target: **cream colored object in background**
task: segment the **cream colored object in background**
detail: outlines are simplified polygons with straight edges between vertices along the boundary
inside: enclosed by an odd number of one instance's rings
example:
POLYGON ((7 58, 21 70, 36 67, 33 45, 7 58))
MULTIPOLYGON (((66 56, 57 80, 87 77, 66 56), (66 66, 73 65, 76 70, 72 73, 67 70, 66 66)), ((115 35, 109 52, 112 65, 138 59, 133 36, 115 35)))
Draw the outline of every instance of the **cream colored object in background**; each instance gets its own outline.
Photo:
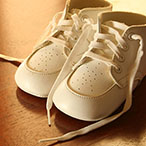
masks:
POLYGON ((66 7, 59 22, 59 24, 54 27, 55 23, 52 23, 52 24, 54 28, 48 38, 43 41, 37 48, 36 50, 32 52, 30 56, 20 65, 16 73, 15 78, 17 85, 24 91, 30 94, 40 97, 47 97, 51 88, 59 73, 65 61, 77 40, 82 32, 86 24, 85 19, 91 21, 91 19, 95 22, 97 17, 97 13, 104 11, 110 11, 112 7, 108 2, 101 0, 87 1, 83 3, 82 2, 81 0, 75 1, 77 0, 71 1, 67 0, 66 7))
POLYGON ((134 12, 139 13, 145 15, 146 15, 146 11, 145 7, 146 1, 144 0, 106 0, 113 4, 113 11, 121 11, 134 12))
MULTIPOLYGON (((146 16, 134 13, 122 12, 108 12, 100 15, 100 18, 97 24, 97 31, 94 36, 94 41, 91 42, 88 49, 84 54, 80 61, 73 67, 68 65, 74 60, 75 60, 79 50, 85 49, 81 47, 86 47, 86 45, 82 46, 78 45, 79 42, 75 45, 79 46, 75 48, 66 62, 53 87, 48 98, 48 113, 50 107, 52 97, 55 105, 58 109, 70 116, 82 120, 91 121, 95 121, 100 120, 100 121, 91 125, 76 131, 71 132, 59 137, 42 140, 43 141, 55 140, 62 141, 70 139, 78 135, 84 134, 102 126, 118 118, 130 108, 132 103, 132 91, 143 78, 146 74, 146 46, 145 48, 146 40, 146 16), (126 99, 124 106, 122 111, 117 114, 110 116, 109 115, 117 109, 122 103, 126 99)), ((84 43, 85 45, 88 39, 88 37, 84 43)))

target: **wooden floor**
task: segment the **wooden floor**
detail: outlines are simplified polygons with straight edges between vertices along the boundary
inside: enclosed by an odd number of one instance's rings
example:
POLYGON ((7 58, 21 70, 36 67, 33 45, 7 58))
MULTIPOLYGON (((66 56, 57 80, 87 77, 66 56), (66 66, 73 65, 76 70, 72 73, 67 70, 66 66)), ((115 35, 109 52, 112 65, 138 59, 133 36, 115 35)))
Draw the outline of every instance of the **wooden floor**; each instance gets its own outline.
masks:
MULTIPOLYGON (((78 121, 63 114, 54 107, 51 112, 52 126, 48 128, 45 107, 46 100, 37 98, 27 94, 18 88, 14 80, 14 75, 17 68, 18 64, 12 64, 1 60, 0 63, 0 146, 45 146, 49 145, 56 146, 146 146, 146 77, 133 94, 134 99, 132 108, 127 113, 117 120, 107 125, 88 134, 63 143, 58 143, 50 142, 43 144, 39 144, 37 140, 44 138, 58 136, 69 131, 77 129, 89 124, 91 123, 78 121)), ((0 0, 0 53, 13 56, 24 58, 31 52, 33 47, 54 14, 63 9, 65 0, 20 0, 0 0)), ((128 5, 126 0, 108 0, 114 3, 114 10, 120 10, 134 11, 146 14, 145 8, 146 4, 145 0, 128 0, 128 5)))

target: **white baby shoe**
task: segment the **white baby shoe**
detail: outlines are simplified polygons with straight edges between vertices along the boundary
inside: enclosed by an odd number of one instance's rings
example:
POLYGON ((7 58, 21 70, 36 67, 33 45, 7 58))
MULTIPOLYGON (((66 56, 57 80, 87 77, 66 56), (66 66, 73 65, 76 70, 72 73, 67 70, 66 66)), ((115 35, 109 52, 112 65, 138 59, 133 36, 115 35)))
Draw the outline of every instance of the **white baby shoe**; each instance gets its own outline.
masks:
MULTIPOLYGON (((51 32, 49 36, 42 42, 36 48, 24 61, 19 67, 15 75, 15 79, 18 86, 19 87, 24 91, 30 94, 40 97, 47 97, 51 88, 63 65, 78 39, 80 39, 81 34, 85 31, 86 27, 92 23, 96 22, 97 17, 97 13, 104 11, 110 11, 112 7, 111 4, 105 1, 101 0, 88 0, 83 2, 82 0, 68 0, 66 4, 66 6, 64 12, 57 13, 50 25, 48 27, 49 31, 51 28, 51 32), (57 24, 57 19, 59 19, 57 24), (60 19, 58 18, 61 17, 60 19)), ((46 34, 48 35, 48 31, 46 34)))
POLYGON ((56 107, 64 113, 68 115, 77 119, 88 121, 99 121, 79 130, 71 132, 59 137, 42 140, 43 141, 55 140, 62 141, 70 139, 78 135, 85 134, 110 122, 118 118, 130 108, 132 103, 132 91, 144 77, 146 73, 146 16, 134 13, 122 12, 107 12, 100 15, 97 22, 96 33, 94 33, 94 40, 90 42, 90 45, 86 46, 89 42, 88 36, 83 42, 79 41, 77 44, 78 47, 74 48, 73 52, 71 53, 57 79, 49 95, 47 105, 49 122, 50 120, 49 115, 49 111, 52 105, 52 98, 56 107), (81 58, 74 66, 70 65, 72 62, 77 60, 76 57, 79 51, 86 50, 81 58), (115 115, 111 115, 123 102, 125 99, 125 103, 122 111, 115 115))

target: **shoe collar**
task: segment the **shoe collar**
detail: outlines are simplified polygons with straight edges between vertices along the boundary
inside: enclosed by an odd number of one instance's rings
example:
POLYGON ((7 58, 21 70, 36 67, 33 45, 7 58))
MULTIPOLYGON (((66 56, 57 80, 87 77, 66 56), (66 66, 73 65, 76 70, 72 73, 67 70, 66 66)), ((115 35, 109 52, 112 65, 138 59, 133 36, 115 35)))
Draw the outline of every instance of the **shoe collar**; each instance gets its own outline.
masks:
POLYGON ((85 0, 84 4, 82 0, 67 0, 65 10, 64 8, 63 18, 66 19, 64 18, 68 17, 68 13, 73 13, 71 14, 75 13, 79 14, 79 17, 84 20, 86 18, 92 18, 96 24, 97 18, 97 13, 101 12, 110 11, 112 10, 112 4, 106 1, 102 0, 86 1, 85 0))

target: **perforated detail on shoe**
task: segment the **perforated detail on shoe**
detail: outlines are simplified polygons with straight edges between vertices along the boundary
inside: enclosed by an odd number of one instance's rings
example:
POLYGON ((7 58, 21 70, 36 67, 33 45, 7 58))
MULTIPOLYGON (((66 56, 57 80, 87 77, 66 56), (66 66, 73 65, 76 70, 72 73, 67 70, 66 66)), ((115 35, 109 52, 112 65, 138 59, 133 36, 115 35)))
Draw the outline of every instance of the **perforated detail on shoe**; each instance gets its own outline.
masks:
POLYGON ((71 89, 80 94, 83 95, 94 97, 99 95, 106 91, 109 88, 113 85, 113 81, 110 76, 109 73, 110 72, 108 67, 104 63, 96 61, 91 61, 85 64, 84 64, 77 69, 70 78, 68 84, 71 89))
POLYGON ((52 73, 60 70, 62 67, 66 59, 63 53, 63 49, 62 46, 61 46, 54 44, 50 44, 50 45, 43 48, 36 52, 28 61, 28 66, 32 69, 39 72, 48 73, 52 73))

